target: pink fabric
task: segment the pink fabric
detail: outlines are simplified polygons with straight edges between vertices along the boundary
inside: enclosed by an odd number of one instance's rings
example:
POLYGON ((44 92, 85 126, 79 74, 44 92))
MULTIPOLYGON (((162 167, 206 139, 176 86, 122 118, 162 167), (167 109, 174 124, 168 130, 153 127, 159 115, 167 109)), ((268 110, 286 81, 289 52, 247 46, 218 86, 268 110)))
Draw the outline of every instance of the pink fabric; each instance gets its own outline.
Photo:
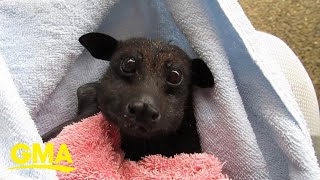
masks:
POLYGON ((65 127, 61 133, 55 138, 49 141, 55 145, 55 148, 60 147, 60 144, 67 144, 68 148, 73 160, 73 165, 63 161, 64 165, 69 165, 77 169, 69 173, 57 172, 59 179, 122 179, 124 180, 131 179, 212 179, 220 180, 229 178, 221 173, 222 165, 217 158, 212 155, 204 153, 198 154, 179 154, 172 158, 164 157, 160 155, 151 155, 138 162, 130 161, 123 158, 124 154, 120 147, 120 136, 117 128, 106 120, 101 113, 83 120, 81 122, 65 127))

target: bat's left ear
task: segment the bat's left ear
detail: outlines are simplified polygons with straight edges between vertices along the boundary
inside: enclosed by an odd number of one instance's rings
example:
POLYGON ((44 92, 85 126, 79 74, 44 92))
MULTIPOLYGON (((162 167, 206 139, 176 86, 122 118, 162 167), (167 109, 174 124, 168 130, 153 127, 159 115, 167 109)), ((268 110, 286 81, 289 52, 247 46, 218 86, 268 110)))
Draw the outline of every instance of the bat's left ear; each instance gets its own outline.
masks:
POLYGON ((198 86, 202 88, 209 88, 214 86, 214 79, 212 74, 210 70, 204 61, 200 59, 193 59, 192 62, 192 84, 198 86))
POLYGON ((79 38, 79 42, 89 51, 92 56, 98 59, 107 60, 109 60, 112 55, 115 51, 118 45, 118 41, 114 38, 110 36, 105 34, 92 32, 84 35, 79 38))

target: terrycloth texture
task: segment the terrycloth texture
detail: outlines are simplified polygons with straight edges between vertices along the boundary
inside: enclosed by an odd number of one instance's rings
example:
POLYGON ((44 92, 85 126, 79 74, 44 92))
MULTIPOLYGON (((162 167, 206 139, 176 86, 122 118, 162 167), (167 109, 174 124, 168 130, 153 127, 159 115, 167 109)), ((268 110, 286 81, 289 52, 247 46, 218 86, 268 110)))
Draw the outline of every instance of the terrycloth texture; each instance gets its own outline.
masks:
POLYGON ((24 177, 28 177, 34 179, 55 179, 55 172, 51 171, 43 170, 23 170, 11 171, 6 168, 17 166, 11 159, 11 150, 16 144, 21 143, 28 144, 29 146, 33 143, 42 143, 42 139, 38 133, 36 127, 29 114, 27 110, 26 106, 20 97, 11 77, 8 69, 1 55, 0 56, 0 173, 0 179, 4 179, 16 177, 16 179, 21 179, 24 177))
MULTIPOLYGON (((24 103, 26 107, 17 108, 17 104, 11 104, 1 98, 0 105, 11 110, 6 113, 1 112, 1 123, 28 122, 32 118, 35 122, 41 135, 66 120, 75 117, 77 103, 75 91, 83 83, 97 80, 102 74, 109 63, 93 59, 80 45, 77 40, 84 33, 94 31, 103 32, 120 39, 138 36, 171 40, 191 56, 203 58, 210 68, 215 78, 215 87, 211 89, 196 89, 194 93, 196 118, 202 147, 206 152, 213 153, 223 162, 227 162, 223 167, 232 179, 317 179, 320 175, 319 164, 317 164, 306 123, 294 97, 290 85, 274 59, 296 59, 291 51, 282 51, 275 54, 273 50, 278 48, 276 43, 268 47, 248 21, 236 0, 203 0, 165 1, 95 0, 89 1, 67 0, 46 1, 34 0, 1 0, 0 5, 0 53, 10 73, 5 76, 0 74, 1 78, 9 76, 12 80, 12 86, 2 86, 1 96, 11 100, 16 99, 24 103), (8 93, 19 92, 11 96, 8 93), (21 116, 23 110, 27 116, 21 116)), ((0 146, 8 148, 7 136, 16 136, 8 132, 0 146)), ((7 167, 8 158, 0 162, 2 166, 7 167)))
MULTIPOLYGON (((124 180, 129 179, 203 179, 228 180, 227 176, 221 173, 222 165, 216 157, 205 153, 201 154, 191 154, 193 155, 183 154, 177 155, 173 158, 167 158, 160 155, 151 155, 138 162, 131 161, 123 159, 124 155, 120 148, 120 135, 117 128, 108 122, 106 120, 100 112, 99 114, 85 119, 81 122, 67 126, 57 137, 50 141, 55 147, 59 147, 63 143, 67 145, 73 160, 73 164, 71 166, 77 169, 69 173, 57 173, 58 179, 84 179, 88 178, 93 179, 120 179, 124 180)), ((63 165, 69 165, 65 161, 63 165)))

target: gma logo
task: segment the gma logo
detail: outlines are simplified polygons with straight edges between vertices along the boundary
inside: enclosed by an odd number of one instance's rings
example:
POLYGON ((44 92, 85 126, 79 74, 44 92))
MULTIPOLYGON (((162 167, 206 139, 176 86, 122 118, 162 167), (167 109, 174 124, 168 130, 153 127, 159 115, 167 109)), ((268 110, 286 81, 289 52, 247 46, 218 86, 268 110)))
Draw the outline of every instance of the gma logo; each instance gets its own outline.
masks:
POLYGON ((69 172, 74 171, 76 168, 68 166, 59 165, 60 161, 65 161, 72 165, 73 161, 70 154, 66 144, 61 144, 58 152, 54 160, 54 145, 49 143, 45 144, 45 148, 43 152, 40 145, 41 144, 36 143, 34 144, 33 144, 31 148, 26 144, 17 144, 12 148, 11 153, 11 155, 12 161, 20 165, 13 167, 9 168, 10 170, 34 168, 47 169, 55 170, 68 173, 69 172), (18 151, 21 151, 19 158, 18 156, 18 151), (31 164, 27 163, 31 161, 31 164))

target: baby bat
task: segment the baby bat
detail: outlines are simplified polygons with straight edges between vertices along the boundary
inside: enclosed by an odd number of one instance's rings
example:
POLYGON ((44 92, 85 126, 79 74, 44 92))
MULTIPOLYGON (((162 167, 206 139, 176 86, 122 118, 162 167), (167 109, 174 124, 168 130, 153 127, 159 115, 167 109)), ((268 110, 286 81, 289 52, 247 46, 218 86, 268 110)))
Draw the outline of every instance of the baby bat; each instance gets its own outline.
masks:
POLYGON ((103 76, 99 81, 90 83, 83 85, 77 90, 78 104, 78 117, 59 126, 42 137, 46 141, 55 136, 62 130, 63 126, 67 125, 93 115, 101 111, 105 117, 119 127, 121 138, 121 148, 125 153, 125 157, 134 160, 138 160, 147 155, 157 154, 161 154, 169 157, 181 153, 190 153, 201 152, 200 142, 196 126, 196 122, 193 111, 192 96, 193 85, 203 88, 213 87, 214 80, 211 72, 202 59, 190 59, 187 54, 177 46, 161 41, 142 38, 134 38, 123 41, 119 41, 108 35, 97 33, 89 33, 80 37, 79 41, 90 53, 94 57, 98 59, 109 61, 109 66, 103 76))

